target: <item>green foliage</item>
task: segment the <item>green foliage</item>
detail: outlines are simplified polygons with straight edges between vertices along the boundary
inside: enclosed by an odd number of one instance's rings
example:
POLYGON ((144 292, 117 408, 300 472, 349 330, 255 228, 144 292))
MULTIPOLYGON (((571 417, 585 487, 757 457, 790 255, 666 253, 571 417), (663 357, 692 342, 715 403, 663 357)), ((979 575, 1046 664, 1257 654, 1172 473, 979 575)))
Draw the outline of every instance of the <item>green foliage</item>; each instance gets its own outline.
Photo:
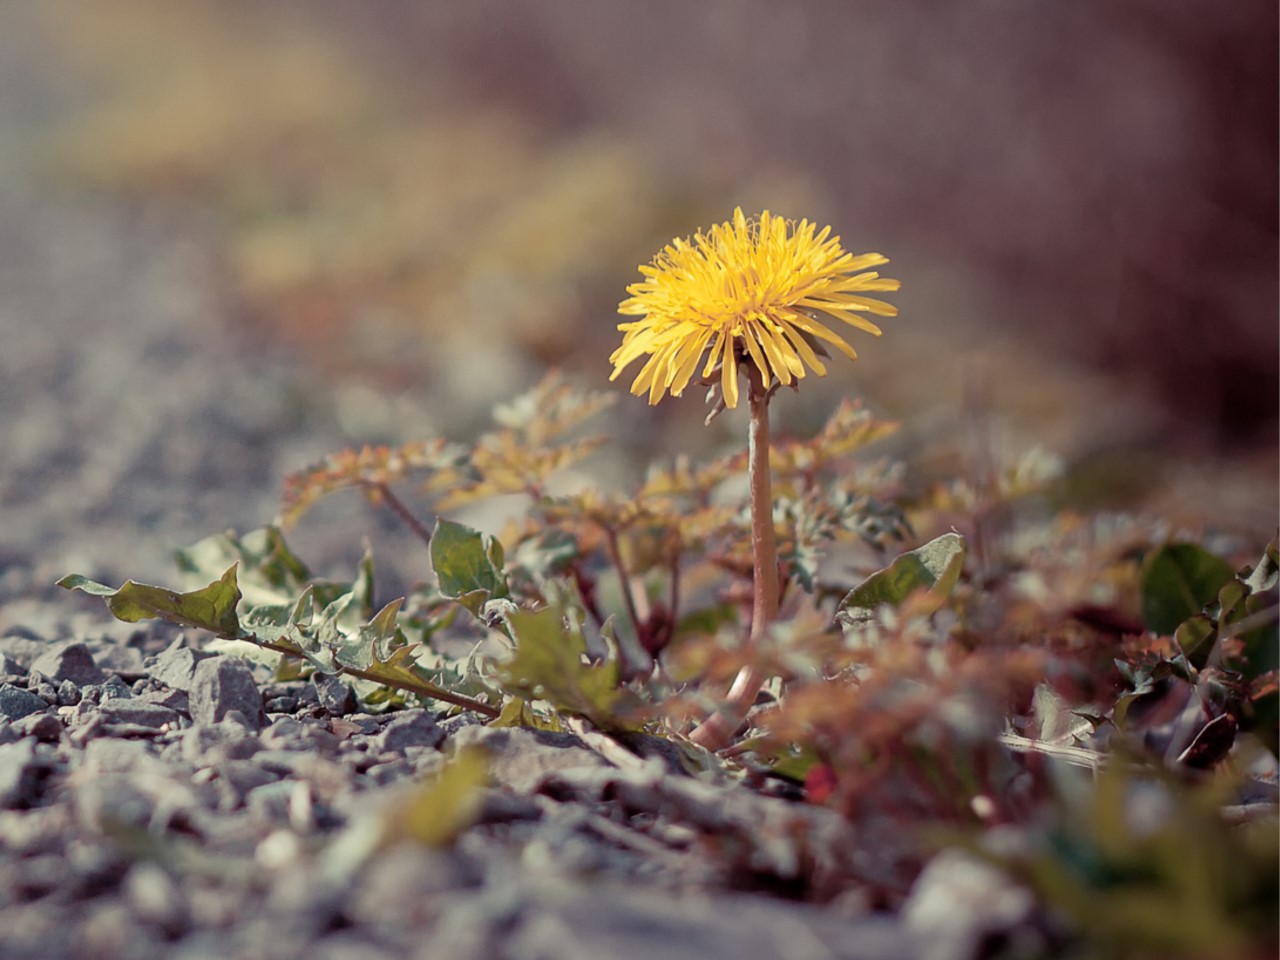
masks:
POLYGON ((204 629, 222 636, 236 637, 240 631, 236 609, 241 597, 237 581, 237 567, 233 565, 216 581, 203 588, 185 594, 159 587, 128 581, 117 590, 77 575, 70 575, 58 581, 59 586, 104 598, 111 613, 123 622, 137 622, 148 619, 162 619, 180 626, 204 629))
POLYGON ((1072 919, 1091 950, 1087 955, 1102 958, 1170 958, 1245 957, 1275 933, 1274 910, 1279 891, 1280 839, 1274 817, 1243 825, 1226 824, 1218 811, 1231 794, 1227 780, 1191 786, 1156 771, 1132 769, 1117 765, 1106 770, 1092 783, 1077 776, 1064 774, 1042 832, 1026 837, 1019 853, 994 858, 1038 892, 1053 907, 1072 919))
POLYGON ((440 592, 445 598, 456 601, 475 615, 479 615, 481 609, 489 599, 501 599, 510 595, 503 570, 504 564, 503 548, 495 539, 463 525, 441 518, 437 522, 430 544, 431 563, 437 578, 440 592))
POLYGON ((886 568, 871 575, 847 594, 838 606, 838 616, 845 623, 854 624, 872 621, 880 606, 898 607, 914 594, 927 593, 935 604, 940 606, 958 583, 966 555, 966 545, 963 537, 955 533, 946 533, 916 549, 900 555, 886 568))
MULTIPOLYGON (((1167 906, 1188 917, 1188 956, 1216 938, 1233 946, 1254 944, 1265 876, 1220 815, 1277 740, 1276 587, 1280 565, 1274 540, 1256 566, 1239 569, 1192 543, 1166 544, 1147 527, 1058 514, 999 550, 986 537, 975 577, 966 536, 1006 503, 1034 495, 1033 471, 996 467, 1001 480, 978 493, 960 480, 902 503, 900 466, 852 459, 895 427, 846 402, 810 440, 780 438, 771 451, 783 615, 749 637, 753 560, 741 455, 653 465, 631 490, 554 493, 557 472, 591 453, 603 441, 573 435, 611 399, 574 390, 554 374, 528 394, 494 411, 497 426, 468 446, 439 441, 341 453, 286 480, 283 518, 295 523, 321 498, 352 487, 394 512, 426 541, 433 579, 375 610, 373 559, 368 552, 350 583, 316 579, 277 526, 211 537, 178 554, 185 592, 130 582, 117 590, 73 575, 61 585, 102 598, 120 619, 160 618, 271 654, 282 676, 349 676, 367 709, 386 709, 416 697, 476 712, 495 725, 561 730, 587 724, 628 744, 640 733, 670 738, 682 763, 703 770, 716 762, 683 739, 694 723, 719 705, 732 677, 746 667, 777 679, 729 756, 746 778, 786 780, 856 822, 890 808, 901 833, 875 832, 876 876, 857 878, 888 898, 900 896, 932 850, 924 840, 939 826, 972 841, 997 823, 1025 832, 1024 853, 1000 863, 1076 924, 1085 942, 1121 944, 1138 956, 1178 955, 1156 919, 1167 906), (495 535, 447 518, 450 506, 510 493, 524 496, 525 510, 495 535), (1130 795, 1154 783, 1174 813, 1146 833, 1123 830, 1130 795), (1115 773, 1062 799, 1062 774, 1044 756, 1115 773), (396 489, 412 485, 436 514, 431 526, 418 521, 396 489), (905 540, 910 548, 848 574, 828 556, 886 558, 890 544, 905 540), (1222 880, 1228 854, 1249 868, 1222 880), (1180 776, 1201 778, 1205 787, 1184 791, 1180 776)), ((400 812, 398 833, 432 845, 447 844, 472 821, 485 779, 481 757, 460 756, 400 812)))
POLYGON ((1156 632, 1169 634, 1215 599, 1219 590, 1233 577, 1231 567, 1224 561, 1195 544, 1179 543, 1164 545, 1148 555, 1143 565, 1142 594, 1143 617, 1148 627, 1156 632))
POLYGON ((572 608, 562 604, 534 611, 513 609, 504 619, 515 645, 514 654, 498 666, 497 677, 505 691, 515 695, 548 702, 563 714, 586 717, 602 730, 623 731, 637 728, 627 717, 638 707, 638 700, 631 691, 621 686, 619 663, 615 656, 603 662, 590 662, 582 625, 572 608))

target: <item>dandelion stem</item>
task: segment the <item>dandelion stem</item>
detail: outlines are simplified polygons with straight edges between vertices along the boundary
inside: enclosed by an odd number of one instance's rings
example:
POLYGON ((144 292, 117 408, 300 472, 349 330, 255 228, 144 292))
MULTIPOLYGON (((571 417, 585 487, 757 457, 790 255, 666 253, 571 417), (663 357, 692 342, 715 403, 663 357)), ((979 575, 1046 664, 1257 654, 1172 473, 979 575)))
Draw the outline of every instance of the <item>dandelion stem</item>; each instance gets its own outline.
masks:
MULTIPOLYGON (((748 461, 753 553, 753 608, 749 639, 751 648, 759 648, 769 624, 777 617, 780 595, 771 485, 768 405, 772 393, 757 367, 748 362, 749 391, 748 398, 750 415, 748 461)), ((748 664, 739 671, 722 706, 690 734, 690 739, 708 749, 717 750, 726 746, 752 706, 768 675, 763 670, 748 664)))

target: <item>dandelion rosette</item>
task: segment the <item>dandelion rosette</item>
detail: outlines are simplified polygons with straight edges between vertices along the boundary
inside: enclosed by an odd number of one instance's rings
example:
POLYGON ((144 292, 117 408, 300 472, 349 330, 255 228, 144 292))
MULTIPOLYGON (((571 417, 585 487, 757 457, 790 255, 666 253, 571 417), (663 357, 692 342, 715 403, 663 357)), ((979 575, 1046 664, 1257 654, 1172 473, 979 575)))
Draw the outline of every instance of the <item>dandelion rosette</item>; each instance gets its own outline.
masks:
POLYGON ((611 355, 612 380, 639 357, 649 356, 630 388, 636 396, 646 392, 654 405, 668 392, 679 397, 706 355, 701 379, 711 379, 718 367, 725 406, 737 407, 738 395, 738 362, 754 362, 765 384, 790 384, 806 376, 806 368, 825 376, 823 341, 856 360, 854 348, 818 317, 836 319, 877 336, 882 330, 861 314, 896 316, 897 307, 864 294, 899 290, 900 282, 867 269, 889 261, 879 253, 846 253, 828 226, 820 230, 808 220, 788 221, 765 212, 750 220, 737 208, 732 220, 667 245, 650 263, 639 268, 645 279, 628 287, 629 297, 620 304, 619 313, 641 319, 617 325, 624 334, 622 345, 611 355))

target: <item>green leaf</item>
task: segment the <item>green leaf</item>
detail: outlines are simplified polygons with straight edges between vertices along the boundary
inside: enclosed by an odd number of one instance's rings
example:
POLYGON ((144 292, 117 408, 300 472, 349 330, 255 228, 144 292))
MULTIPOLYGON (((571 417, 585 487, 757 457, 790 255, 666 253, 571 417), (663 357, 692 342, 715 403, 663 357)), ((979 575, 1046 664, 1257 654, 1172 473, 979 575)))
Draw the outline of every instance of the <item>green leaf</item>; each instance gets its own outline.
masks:
POLYGON ((545 716, 533 708, 529 701, 517 696, 509 698, 498 718, 490 722, 488 726, 497 728, 520 727, 562 732, 564 728, 556 714, 545 716))
POLYGON ((1165 544, 1148 555, 1143 564, 1141 589, 1143 619, 1150 630, 1163 635, 1172 635, 1182 622, 1201 613, 1205 606, 1213 602, 1224 585, 1234 578, 1230 564, 1193 543, 1165 544))
POLYGON ((269 525, 249 531, 241 536, 232 531, 206 538, 176 553, 177 564, 189 586, 205 582, 233 563, 239 563, 239 585, 245 602, 256 607, 270 605, 291 606, 302 591, 309 586, 314 587, 317 603, 324 606, 350 591, 356 594, 347 619, 353 623, 372 614, 370 599, 372 595, 373 561, 367 547, 354 581, 347 583, 313 578, 308 566, 287 546, 280 528, 269 525))
POLYGON ((619 664, 614 660, 598 663, 583 662, 588 649, 579 623, 561 604, 536 611, 516 610, 508 615, 507 624, 517 649, 508 660, 498 665, 497 677, 504 690, 516 696, 547 701, 561 712, 586 717, 602 730, 620 731, 638 729, 626 716, 637 703, 634 693, 620 686, 619 664))
POLYGON ((1275 589, 1280 582, 1280 538, 1273 538, 1265 549, 1264 554, 1256 567, 1249 574, 1245 582, 1252 594, 1259 594, 1266 591, 1275 589))
POLYGON ((487 599, 508 597, 509 593, 506 578, 503 571, 504 561, 503 549, 496 539, 467 526, 440 518, 437 522, 430 544, 431 562, 437 577, 441 594, 447 598, 458 602, 477 616, 487 599))
POLYGON ((955 533, 947 533, 913 550, 900 555, 887 567, 871 575, 847 594, 838 606, 837 617, 850 623, 870 622, 881 605, 897 607, 914 592, 924 590, 942 599, 949 595, 958 581, 966 555, 966 545, 963 537, 955 533))
POLYGON ((105 598, 112 614, 121 621, 136 622, 147 619, 160 619, 181 626, 205 629, 223 637, 237 638, 241 632, 236 610, 241 595, 237 582, 237 565, 232 564, 218 580, 200 589, 182 594, 165 588, 128 581, 117 590, 76 575, 65 577, 57 583, 66 589, 77 590, 105 598))
POLYGON ((1217 628, 1209 617, 1199 614, 1182 622, 1174 632, 1174 639, 1193 666, 1200 670, 1205 666, 1219 636, 1217 628))
POLYGON ((403 601, 403 597, 390 602, 372 619, 347 636, 339 638, 335 645, 334 654, 335 660, 343 666, 367 669, 376 661, 387 661, 397 647, 404 646, 404 640, 397 624, 397 620, 403 601))

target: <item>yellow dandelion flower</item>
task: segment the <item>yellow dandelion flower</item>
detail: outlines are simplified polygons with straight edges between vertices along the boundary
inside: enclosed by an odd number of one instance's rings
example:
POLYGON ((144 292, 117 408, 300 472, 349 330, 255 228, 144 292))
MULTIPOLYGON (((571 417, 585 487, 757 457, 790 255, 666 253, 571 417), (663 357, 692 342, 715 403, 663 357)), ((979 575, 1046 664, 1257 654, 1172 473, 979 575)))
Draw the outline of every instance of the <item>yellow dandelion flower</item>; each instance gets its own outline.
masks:
POLYGON ((650 356, 631 385, 633 395, 648 392, 651 405, 668 393, 682 395, 704 355, 708 355, 701 377, 710 378, 719 365, 724 405, 735 408, 738 400, 738 362, 754 361, 765 384, 789 384, 806 376, 806 366, 821 377, 827 372, 818 355, 827 356, 822 340, 856 360, 855 350, 818 317, 833 318, 877 336, 882 330, 860 314, 896 316, 897 307, 864 294, 899 289, 900 283, 867 269, 888 262, 878 252, 855 255, 844 251, 827 226, 820 231, 810 221, 789 222, 764 211, 758 219, 747 219, 739 207, 731 220, 684 239, 675 239, 640 271, 645 279, 626 288, 630 296, 619 305, 619 313, 641 319, 617 325, 625 338, 610 358, 613 380, 638 357, 650 356))

